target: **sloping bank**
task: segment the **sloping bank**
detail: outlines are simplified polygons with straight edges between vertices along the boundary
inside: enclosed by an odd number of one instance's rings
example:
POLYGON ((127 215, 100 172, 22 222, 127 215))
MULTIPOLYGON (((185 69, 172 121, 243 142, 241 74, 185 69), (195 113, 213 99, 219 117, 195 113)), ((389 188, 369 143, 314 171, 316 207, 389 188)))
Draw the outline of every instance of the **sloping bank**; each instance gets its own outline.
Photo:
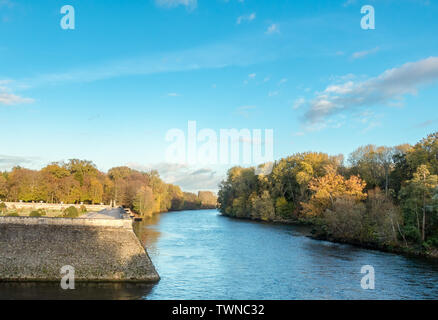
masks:
POLYGON ((67 265, 74 267, 75 271, 75 281, 97 282, 154 282, 159 280, 159 276, 154 267, 146 251, 141 245, 132 228, 132 223, 130 219, 80 219, 56 218, 4 217, 0 217, 0 281, 60 281, 62 277, 61 268, 67 265))

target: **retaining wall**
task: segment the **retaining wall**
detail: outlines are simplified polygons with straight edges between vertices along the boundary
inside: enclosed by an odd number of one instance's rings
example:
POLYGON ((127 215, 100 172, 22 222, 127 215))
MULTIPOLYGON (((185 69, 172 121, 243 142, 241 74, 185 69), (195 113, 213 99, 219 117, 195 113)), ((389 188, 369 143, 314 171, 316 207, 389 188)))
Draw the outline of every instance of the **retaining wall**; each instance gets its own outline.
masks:
POLYGON ((80 219, 58 218, 8 217, 0 217, 0 281, 61 281, 62 275, 60 271, 62 266, 69 265, 75 267, 75 281, 123 282, 127 281, 138 282, 151 282, 158 281, 159 277, 147 253, 134 233, 132 227, 132 221, 127 219, 80 219))

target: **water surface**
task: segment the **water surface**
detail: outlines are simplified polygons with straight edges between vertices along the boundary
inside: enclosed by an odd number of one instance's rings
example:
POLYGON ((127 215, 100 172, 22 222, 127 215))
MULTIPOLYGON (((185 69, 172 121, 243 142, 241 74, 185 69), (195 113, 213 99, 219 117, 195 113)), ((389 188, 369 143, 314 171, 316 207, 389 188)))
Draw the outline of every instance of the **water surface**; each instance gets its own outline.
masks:
POLYGON ((315 240, 306 236, 306 230, 300 227, 268 224, 227 218, 222 216, 215 210, 165 213, 138 224, 135 229, 141 241, 145 246, 162 279, 142 298, 147 299, 438 299, 438 264, 432 261, 360 248, 348 245, 315 240), (364 275, 359 272, 364 265, 372 265, 375 270, 375 290, 363 290, 360 284, 361 279, 364 275))

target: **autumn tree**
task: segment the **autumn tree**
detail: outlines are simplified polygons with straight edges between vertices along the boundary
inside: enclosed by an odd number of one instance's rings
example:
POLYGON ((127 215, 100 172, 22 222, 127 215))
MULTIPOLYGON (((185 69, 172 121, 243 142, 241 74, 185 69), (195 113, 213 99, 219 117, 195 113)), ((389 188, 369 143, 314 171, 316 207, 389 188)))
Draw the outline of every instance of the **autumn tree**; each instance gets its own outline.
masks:
POLYGON ((133 207, 134 210, 139 213, 143 216, 150 216, 153 214, 154 204, 154 197, 152 189, 148 186, 142 186, 137 192, 137 193, 134 200, 133 207))
POLYGON ((8 192, 7 184, 7 180, 5 176, 1 171, 0 174, 0 200, 4 200, 7 198, 8 192))
POLYGON ((332 209, 335 203, 336 199, 344 196, 348 196, 357 201, 365 199, 367 195, 362 191, 365 187, 366 183, 357 176, 351 176, 348 180, 335 172, 334 168, 327 167, 326 169, 328 173, 322 177, 312 179, 309 184, 309 189, 314 193, 308 203, 302 203, 304 213, 309 216, 319 217, 326 209, 332 209))
POLYGON ((215 208, 217 203, 217 197, 213 192, 209 191, 199 191, 198 194, 199 202, 200 200, 202 208, 215 208))

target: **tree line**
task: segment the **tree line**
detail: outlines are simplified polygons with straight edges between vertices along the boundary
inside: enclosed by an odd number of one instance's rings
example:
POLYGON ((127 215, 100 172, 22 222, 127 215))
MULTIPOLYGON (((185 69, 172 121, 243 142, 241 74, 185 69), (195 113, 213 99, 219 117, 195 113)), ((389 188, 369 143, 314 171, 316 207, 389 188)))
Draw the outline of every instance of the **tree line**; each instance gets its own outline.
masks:
POLYGON ((179 186, 165 183, 159 176, 157 171, 142 172, 126 167, 116 167, 111 169, 106 173, 101 172, 91 161, 72 159, 65 163, 59 162, 50 164, 40 170, 31 170, 17 166, 10 171, 0 172, 0 200, 15 202, 21 201, 26 202, 36 202, 76 204, 82 203, 89 204, 109 204, 114 203, 127 207, 144 216, 148 216, 156 213, 177 210, 190 210, 216 207, 216 196, 211 192, 201 190, 198 194, 183 192, 179 186))
POLYGON ((317 235, 323 238, 382 247, 403 247, 416 250, 436 250, 438 246, 438 132, 434 132, 413 146, 407 144, 391 147, 369 145, 361 147, 351 153, 346 165, 342 155, 332 156, 324 153, 312 152, 298 153, 275 162, 272 171, 269 175, 255 175, 255 168, 234 167, 229 170, 226 179, 221 183, 218 198, 219 209, 222 214, 233 217, 270 221, 299 222, 312 224, 317 235))

